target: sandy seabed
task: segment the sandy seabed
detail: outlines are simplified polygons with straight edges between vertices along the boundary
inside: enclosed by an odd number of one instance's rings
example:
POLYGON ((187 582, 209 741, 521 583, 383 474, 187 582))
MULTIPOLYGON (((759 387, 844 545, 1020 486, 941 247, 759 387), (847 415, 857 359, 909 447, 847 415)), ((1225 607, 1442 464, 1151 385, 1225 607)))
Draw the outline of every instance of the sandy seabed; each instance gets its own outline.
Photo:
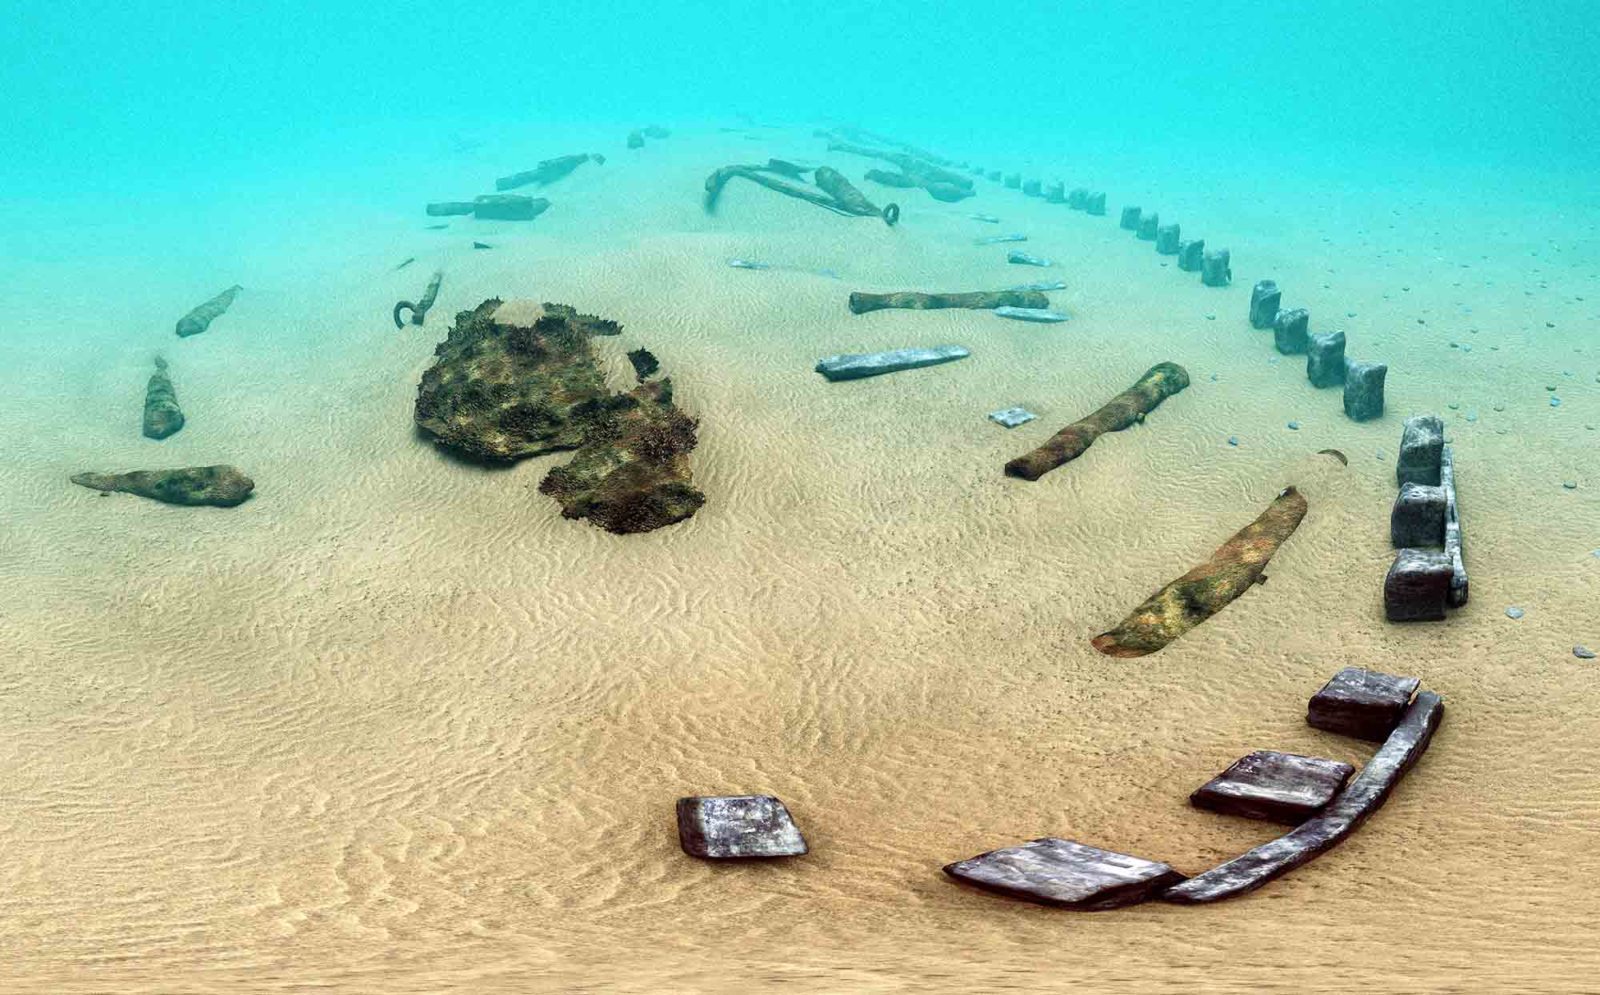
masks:
MULTIPOLYGON (((1451 190, 1223 189, 1142 183, 1138 198, 1235 253, 1233 287, 1208 290, 1116 226, 1123 194, 1109 177, 1110 217, 1093 218, 988 185, 963 205, 862 186, 905 209, 900 226, 838 217, 735 180, 711 217, 697 194, 714 165, 820 148, 794 134, 684 135, 579 171, 548 191, 557 206, 529 226, 460 221, 433 232, 409 189, 388 218, 253 268, 132 260, 36 259, 6 333, 11 357, 0 413, 0 637, 0 989, 17 992, 1373 991, 1580 992, 1600 985, 1600 736, 1596 663, 1573 658, 1575 642, 1600 647, 1600 434, 1596 211, 1451 190), (623 322, 623 335, 596 343, 620 380, 627 348, 651 348, 702 428, 693 466, 706 506, 688 523, 628 538, 564 519, 535 486, 559 455, 492 471, 447 459, 412 431, 414 387, 455 312, 491 296, 558 301, 623 322), (1306 697, 1347 664, 1421 676, 1449 707, 1433 748, 1380 815, 1331 855, 1248 898, 1216 906, 1078 914, 1011 902, 951 884, 941 864, 1040 835, 1059 835, 1200 871, 1279 832, 1187 807, 1188 792, 1247 751, 1273 748, 1363 762, 1372 748, 1304 725, 1306 697), (1474 602, 1441 625, 1386 625, 1379 600, 1400 420, 1425 410, 1445 413, 1456 447, 1474 602), (1311 510, 1255 590, 1162 653, 1134 661, 1100 657, 1088 640, 1217 546, 1292 482, 1311 510), (1388 415, 1359 425, 1244 321, 1250 286, 1270 275, 1321 329, 1345 327, 1353 356, 1390 362, 1388 415), (748 792, 782 796, 812 843, 807 858, 718 867, 680 853, 671 811, 678 795, 748 792), (1003 477, 1000 467, 1166 359, 1186 365, 1195 383, 1149 418, 1035 484, 1003 477), (257 496, 238 510, 183 509, 71 487, 72 472, 234 462, 257 480, 257 496), (1070 324, 1030 327, 981 312, 847 312, 849 290, 983 290, 1060 276, 1070 324), (950 343, 971 348, 967 361, 862 382, 827 384, 811 368, 821 354, 950 343), (161 444, 138 435, 143 385, 156 351, 167 356, 190 427, 161 444), (247 289, 207 334, 179 342, 170 329, 181 312, 235 281, 247 289), (426 328, 395 331, 388 313, 441 266, 447 276, 426 328), (1028 270, 972 239, 1015 229, 1058 267, 1028 270), (1009 432, 983 416, 1016 403, 1041 417, 1009 432), (775 264, 763 272, 728 268, 732 256, 775 264)), ((524 161, 454 165, 468 194, 524 161)), ((853 177, 870 164, 832 156, 853 177)))

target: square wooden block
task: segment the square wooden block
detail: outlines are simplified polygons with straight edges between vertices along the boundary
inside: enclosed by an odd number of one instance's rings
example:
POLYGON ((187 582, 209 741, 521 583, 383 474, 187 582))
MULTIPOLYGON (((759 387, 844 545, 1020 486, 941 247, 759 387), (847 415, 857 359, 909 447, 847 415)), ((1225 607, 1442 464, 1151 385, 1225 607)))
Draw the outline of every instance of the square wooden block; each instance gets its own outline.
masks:
POLYGON ((1309 700, 1307 723, 1324 730, 1380 742, 1386 740, 1400 720, 1420 682, 1418 678, 1389 675, 1351 667, 1343 669, 1309 700))
POLYGON ((1355 770, 1352 766, 1343 762, 1271 751, 1257 751, 1242 758, 1193 793, 1189 802, 1197 807, 1221 813, 1296 825, 1315 815, 1328 804, 1355 770))
POLYGON ((681 847, 691 856, 716 859, 741 858, 770 858, 806 854, 808 847, 783 803, 775 797, 760 795, 741 796, 700 796, 680 798, 677 803, 677 818, 681 847))
POLYGON ((1042 838, 1013 847, 996 850, 945 866, 943 871, 958 880, 1002 894, 1044 904, 1083 910, 1103 910, 1142 902, 1186 878, 1168 865, 1057 838, 1042 838))

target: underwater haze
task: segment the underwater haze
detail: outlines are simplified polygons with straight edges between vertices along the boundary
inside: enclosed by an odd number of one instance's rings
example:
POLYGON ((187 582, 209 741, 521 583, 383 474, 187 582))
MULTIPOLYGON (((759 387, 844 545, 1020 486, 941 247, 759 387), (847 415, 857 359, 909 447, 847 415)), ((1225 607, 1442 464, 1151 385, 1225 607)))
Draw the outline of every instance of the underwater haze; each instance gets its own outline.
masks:
POLYGON ((21 993, 328 992, 1585 992, 1594 986, 1600 817, 1600 12, 1581 2, 691 3, 21 3, 0 17, 0 249, 10 292, 0 331, 0 991, 21 993), (955 862, 1048 837, 1152 861, 1193 880, 1290 830, 1189 796, 1253 750, 1327 759, 1373 782, 1402 747, 1413 764, 1348 841, 1248 895, 1189 906, 1159 885, 1054 906, 972 886, 955 862), (680 822, 679 798, 749 795, 781 798, 809 852, 722 860, 680 822), (1308 720, 1308 698, 1348 667, 1419 679, 1375 737, 1308 720), (1430 415, 1448 448, 1402 491, 1430 415), (1434 692, 1446 703, 1435 734, 1407 743, 1434 692))

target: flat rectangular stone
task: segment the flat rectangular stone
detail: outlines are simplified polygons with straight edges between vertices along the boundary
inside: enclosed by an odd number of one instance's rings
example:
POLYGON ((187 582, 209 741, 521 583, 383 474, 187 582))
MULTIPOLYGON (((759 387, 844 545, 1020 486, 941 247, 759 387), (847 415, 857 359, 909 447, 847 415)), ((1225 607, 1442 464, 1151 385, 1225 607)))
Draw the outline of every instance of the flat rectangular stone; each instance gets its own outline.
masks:
POLYGON ((1342 330, 1326 333, 1309 336, 1307 348, 1307 377, 1313 387, 1322 388, 1340 385, 1344 383, 1346 372, 1346 335, 1342 330))
POLYGON ((1386 740, 1400 720, 1420 684, 1419 678, 1392 675, 1351 667, 1340 671, 1309 700, 1307 724, 1323 730, 1380 742, 1386 740))
POLYGON ((783 803, 775 797, 763 795, 740 796, 696 796, 680 798, 676 807, 680 844, 685 852, 692 856, 715 859, 766 858, 801 855, 808 851, 808 847, 783 803))
POLYGON ((1302 308, 1279 310, 1274 320, 1275 347, 1280 354, 1289 355, 1307 354, 1309 345, 1309 310, 1302 308))
POLYGON ((1194 806, 1216 812, 1296 825, 1314 816, 1328 804, 1354 771, 1352 766, 1343 762, 1272 751, 1256 751, 1242 758, 1193 793, 1189 801, 1194 806))
POLYGON ((1051 260, 1033 256, 1019 250, 1013 250, 1008 253, 1007 259, 1008 263, 1041 267, 1049 267, 1055 265, 1051 260))
POLYGON ((1058 323, 1068 321, 1069 316, 1061 312, 1046 308, 1029 308, 1006 305, 992 309, 994 314, 1009 319, 1038 323, 1058 323))
POLYGON ((1384 411, 1384 391, 1388 367, 1383 364, 1347 360, 1344 393, 1344 407, 1346 415, 1355 421, 1366 421, 1381 417, 1384 411))
POLYGON ((1469 580, 1464 564, 1462 553, 1462 536, 1454 472, 1453 447, 1445 444, 1441 451, 1440 474, 1440 486, 1446 495, 1447 500, 1444 549, 1451 562, 1452 575, 1448 601, 1451 607, 1462 607, 1469 601, 1469 580))
POLYGON ((826 357, 818 361, 815 370, 830 381, 852 380, 945 363, 970 356, 970 351, 962 346, 947 345, 931 348, 910 348, 870 354, 842 354, 826 357))
POLYGON ((1013 428, 1034 420, 1037 416, 1020 405, 991 412, 987 416, 990 420, 1008 428, 1013 428))
POLYGON ((1101 910, 1136 904, 1185 879, 1168 865, 1057 838, 1041 838, 1018 846, 996 850, 944 866, 945 873, 965 883, 1013 897, 1049 905, 1084 910, 1101 910))

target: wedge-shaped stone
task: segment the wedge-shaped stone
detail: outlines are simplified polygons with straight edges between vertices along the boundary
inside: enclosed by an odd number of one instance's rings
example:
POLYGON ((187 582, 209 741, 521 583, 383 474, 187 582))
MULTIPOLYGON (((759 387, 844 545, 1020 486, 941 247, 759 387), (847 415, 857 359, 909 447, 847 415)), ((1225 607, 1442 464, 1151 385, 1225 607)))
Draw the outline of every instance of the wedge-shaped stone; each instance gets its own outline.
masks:
POLYGON ((1307 724, 1323 730, 1375 741, 1385 741, 1398 723, 1420 684, 1419 678, 1392 675, 1351 667, 1340 671, 1309 700, 1307 724))
POLYGON ((999 316, 1010 319, 1036 323, 1057 323, 1069 321, 1069 316, 1064 313, 1047 308, 1002 306, 994 309, 994 313, 999 316))
POLYGON ((1017 846, 992 851, 944 866, 944 872, 960 881, 1009 896, 1044 904, 1083 910, 1104 910, 1138 903, 1185 879, 1169 865, 1048 836, 1017 846))
POLYGON ((680 845, 691 856, 714 859, 767 858, 803 855, 808 852, 808 847, 785 805, 776 797, 764 795, 740 796, 693 796, 679 799, 676 806, 680 845))
POLYGON ((910 348, 870 354, 843 354, 827 357, 818 361, 815 370, 831 381, 851 380, 946 363, 970 356, 969 350, 961 346, 947 345, 930 348, 910 348))
POLYGON ((1343 762, 1272 751, 1256 751, 1242 758, 1193 793, 1190 798, 1191 805, 1216 812, 1296 825, 1313 816, 1328 804, 1354 771, 1352 766, 1343 762))

